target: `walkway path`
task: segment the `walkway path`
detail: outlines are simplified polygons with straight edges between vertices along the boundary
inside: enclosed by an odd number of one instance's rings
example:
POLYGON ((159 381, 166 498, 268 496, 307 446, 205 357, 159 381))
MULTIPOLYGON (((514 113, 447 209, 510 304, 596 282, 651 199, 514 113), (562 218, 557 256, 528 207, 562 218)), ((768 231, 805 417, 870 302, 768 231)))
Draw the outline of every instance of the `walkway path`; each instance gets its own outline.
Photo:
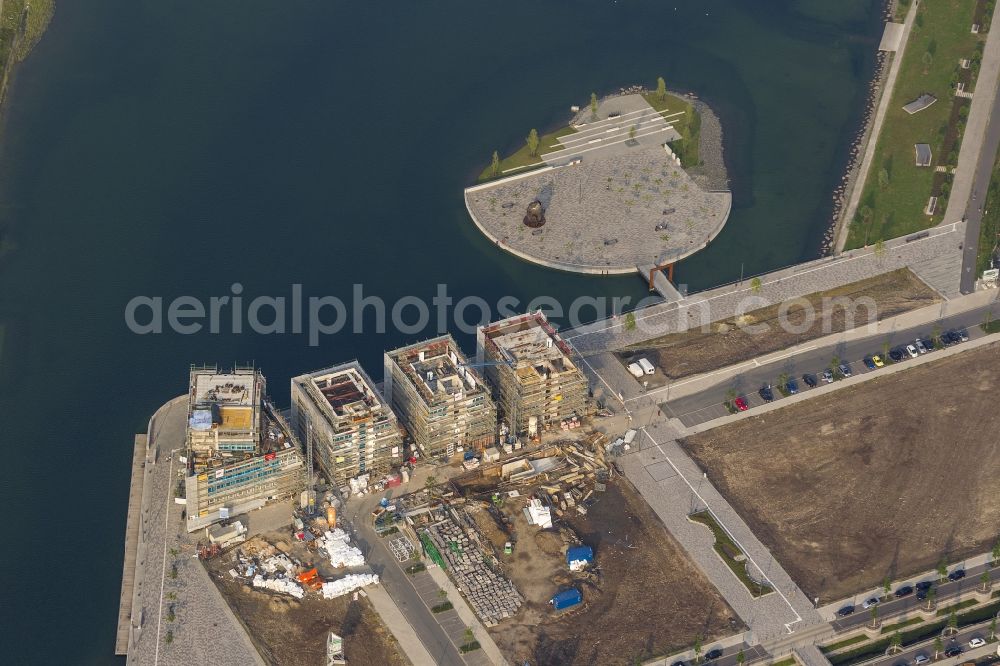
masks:
POLYGON ((987 38, 982 62, 968 119, 946 216, 963 217, 967 220, 961 279, 961 289, 963 293, 970 293, 975 289, 977 256, 983 210, 994 163, 1000 143, 1000 65, 1000 12, 995 11, 987 38))
POLYGON ((903 58, 908 39, 915 21, 917 10, 920 0, 916 0, 911 5, 904 21, 904 25, 897 49, 892 57, 890 68, 882 89, 880 101, 875 115, 860 167, 853 180, 847 206, 836 231, 835 244, 835 253, 839 254, 843 251, 848 235, 848 230, 856 212, 872 162, 884 119, 892 100, 895 84, 903 58))
POLYGON ((173 502, 173 490, 178 477, 174 457, 184 446, 186 419, 186 395, 165 404, 150 421, 143 498, 143 505, 136 575, 136 599, 133 605, 133 624, 140 625, 129 648, 128 664, 194 664, 219 663, 264 664, 251 640, 196 557, 181 520, 181 507, 173 502), (174 605, 176 618, 172 623, 166 616, 170 605, 174 605), (175 564, 179 573, 176 578, 170 578, 169 573, 175 564))
POLYGON ((731 506, 714 487, 697 465, 675 441, 679 434, 666 420, 661 419, 642 429, 640 452, 623 457, 620 462, 625 473, 675 537, 750 629, 747 642, 751 644, 781 637, 822 621, 809 600, 731 506), (751 571, 757 578, 767 580, 776 590, 756 599, 714 551, 714 536, 704 526, 688 521, 688 514, 708 508, 748 557, 751 571))

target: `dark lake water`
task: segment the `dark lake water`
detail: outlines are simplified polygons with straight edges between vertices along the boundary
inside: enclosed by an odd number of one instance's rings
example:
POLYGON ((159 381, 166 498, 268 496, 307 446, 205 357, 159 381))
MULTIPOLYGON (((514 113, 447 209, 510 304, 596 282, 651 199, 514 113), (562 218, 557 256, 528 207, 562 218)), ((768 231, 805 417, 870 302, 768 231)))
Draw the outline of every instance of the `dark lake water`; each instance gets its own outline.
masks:
POLYGON ((881 24, 876 0, 665 0, 506 0, 239 1, 64 0, 44 40, 17 73, 5 115, 0 153, 0 217, 19 247, 0 268, 0 322, 5 330, 0 357, 0 497, 7 521, 0 557, 0 651, 7 663, 104 663, 112 660, 132 439, 162 402, 185 391, 188 363, 252 361, 264 370, 277 403, 285 404, 292 374, 357 357, 379 377, 382 350, 434 333, 434 321, 422 332, 340 333, 311 346, 306 335, 211 334, 133 335, 125 325, 124 306, 134 297, 226 296, 237 281, 246 296, 287 296, 300 283, 305 295, 350 297, 354 283, 392 303, 407 295, 429 300, 444 283, 453 299, 476 295, 493 304, 506 295, 523 304, 542 294, 567 304, 574 297, 644 296, 640 279, 581 277, 531 266, 495 249, 478 234, 465 212, 461 192, 494 151, 514 149, 532 126, 546 130, 567 121, 569 105, 662 75, 672 89, 691 90, 714 105, 723 122, 736 206, 725 230, 709 249, 680 265, 677 279, 698 290, 748 275, 815 256, 829 216, 829 198, 859 122, 881 24))

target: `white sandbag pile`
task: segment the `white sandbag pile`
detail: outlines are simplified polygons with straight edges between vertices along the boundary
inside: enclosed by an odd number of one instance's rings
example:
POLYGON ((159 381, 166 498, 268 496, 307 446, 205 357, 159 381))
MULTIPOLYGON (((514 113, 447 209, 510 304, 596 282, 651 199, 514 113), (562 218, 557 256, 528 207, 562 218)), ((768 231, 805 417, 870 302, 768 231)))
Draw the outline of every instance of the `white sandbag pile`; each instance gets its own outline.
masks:
POLYGON ((303 588, 297 583, 287 578, 266 578, 259 574, 252 579, 253 587, 266 589, 275 592, 290 595, 298 599, 303 598, 304 594, 303 588))
POLYGON ((366 586, 378 584, 380 578, 375 574, 350 574, 340 579, 324 583, 322 587, 322 594, 325 599, 333 598, 345 595, 355 590, 366 586))
POLYGON ((321 547, 325 549, 333 567, 344 567, 363 566, 365 562, 361 551, 349 544, 349 537, 341 528, 336 528, 332 531, 327 531, 322 539, 321 547))

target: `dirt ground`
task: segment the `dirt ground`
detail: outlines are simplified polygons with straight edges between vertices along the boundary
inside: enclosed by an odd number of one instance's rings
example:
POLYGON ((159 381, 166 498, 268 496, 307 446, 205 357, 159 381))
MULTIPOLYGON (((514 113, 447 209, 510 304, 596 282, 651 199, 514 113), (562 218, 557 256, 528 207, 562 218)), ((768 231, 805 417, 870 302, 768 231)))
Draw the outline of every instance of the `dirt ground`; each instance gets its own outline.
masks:
POLYGON ((289 596, 255 590, 232 579, 227 572, 232 563, 224 555, 206 563, 209 574, 236 615, 243 623, 262 657, 268 662, 275 665, 294 664, 323 666, 326 662, 326 643, 328 631, 332 631, 343 638, 346 661, 353 666, 403 666, 409 663, 367 599, 352 600, 352 595, 327 600, 313 592, 299 601, 289 596))
MULTIPOLYGON (((518 539, 513 555, 505 557, 505 570, 527 601, 515 618, 489 630, 510 662, 553 665, 606 663, 621 664, 668 653, 692 644, 697 634, 706 640, 738 630, 741 626, 734 613, 694 565, 627 480, 617 476, 591 507, 586 518, 576 514, 561 527, 569 528, 594 549, 598 574, 581 576, 568 572, 564 552, 565 544, 558 528, 543 531, 528 525, 518 504, 506 504, 503 511, 513 518, 518 539), (551 596, 572 583, 580 588, 584 596, 583 606, 557 615, 547 603, 551 596)), ((494 543, 507 538, 499 527, 482 530, 494 543)), ((493 520, 484 512, 477 515, 477 524, 493 520)))
POLYGON ((787 307, 786 320, 796 332, 791 332, 779 324, 780 304, 751 311, 741 317, 713 323, 710 330, 704 331, 700 329, 664 336, 624 350, 617 355, 624 365, 639 357, 647 357, 658 369, 656 375, 648 378, 650 387, 664 384, 666 380, 686 377, 774 352, 815 338, 845 330, 849 321, 845 307, 823 307, 823 299, 847 298, 851 299, 872 298, 877 306, 873 312, 867 307, 856 307, 853 311, 853 326, 865 325, 871 319, 883 319, 938 302, 940 297, 922 282, 908 269, 902 269, 887 274, 807 296, 815 315, 812 326, 802 330, 807 321, 807 309, 803 303, 787 307), (745 327, 749 325, 767 325, 765 333, 751 333, 745 327))
POLYGON ((998 432, 997 390, 1000 386, 1000 343, 899 372, 690 437, 684 443, 715 484, 806 593, 827 603, 880 584, 887 574, 891 579, 935 568, 943 556, 950 561, 989 550, 997 539, 1000 514, 998 432))

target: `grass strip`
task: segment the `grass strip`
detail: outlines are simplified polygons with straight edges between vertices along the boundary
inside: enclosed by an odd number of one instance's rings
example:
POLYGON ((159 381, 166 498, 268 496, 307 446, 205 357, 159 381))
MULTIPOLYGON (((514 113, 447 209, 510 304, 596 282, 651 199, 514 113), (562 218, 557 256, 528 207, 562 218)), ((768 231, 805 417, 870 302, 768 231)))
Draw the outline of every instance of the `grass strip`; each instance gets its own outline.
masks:
POLYGON ((744 555, 740 548, 736 545, 722 527, 708 511, 701 511, 688 516, 689 520, 705 525, 711 530, 715 538, 714 548, 727 565, 747 588, 753 596, 757 597, 765 595, 773 591, 771 587, 757 582, 749 574, 746 567, 746 560, 738 562, 737 558, 744 555))

